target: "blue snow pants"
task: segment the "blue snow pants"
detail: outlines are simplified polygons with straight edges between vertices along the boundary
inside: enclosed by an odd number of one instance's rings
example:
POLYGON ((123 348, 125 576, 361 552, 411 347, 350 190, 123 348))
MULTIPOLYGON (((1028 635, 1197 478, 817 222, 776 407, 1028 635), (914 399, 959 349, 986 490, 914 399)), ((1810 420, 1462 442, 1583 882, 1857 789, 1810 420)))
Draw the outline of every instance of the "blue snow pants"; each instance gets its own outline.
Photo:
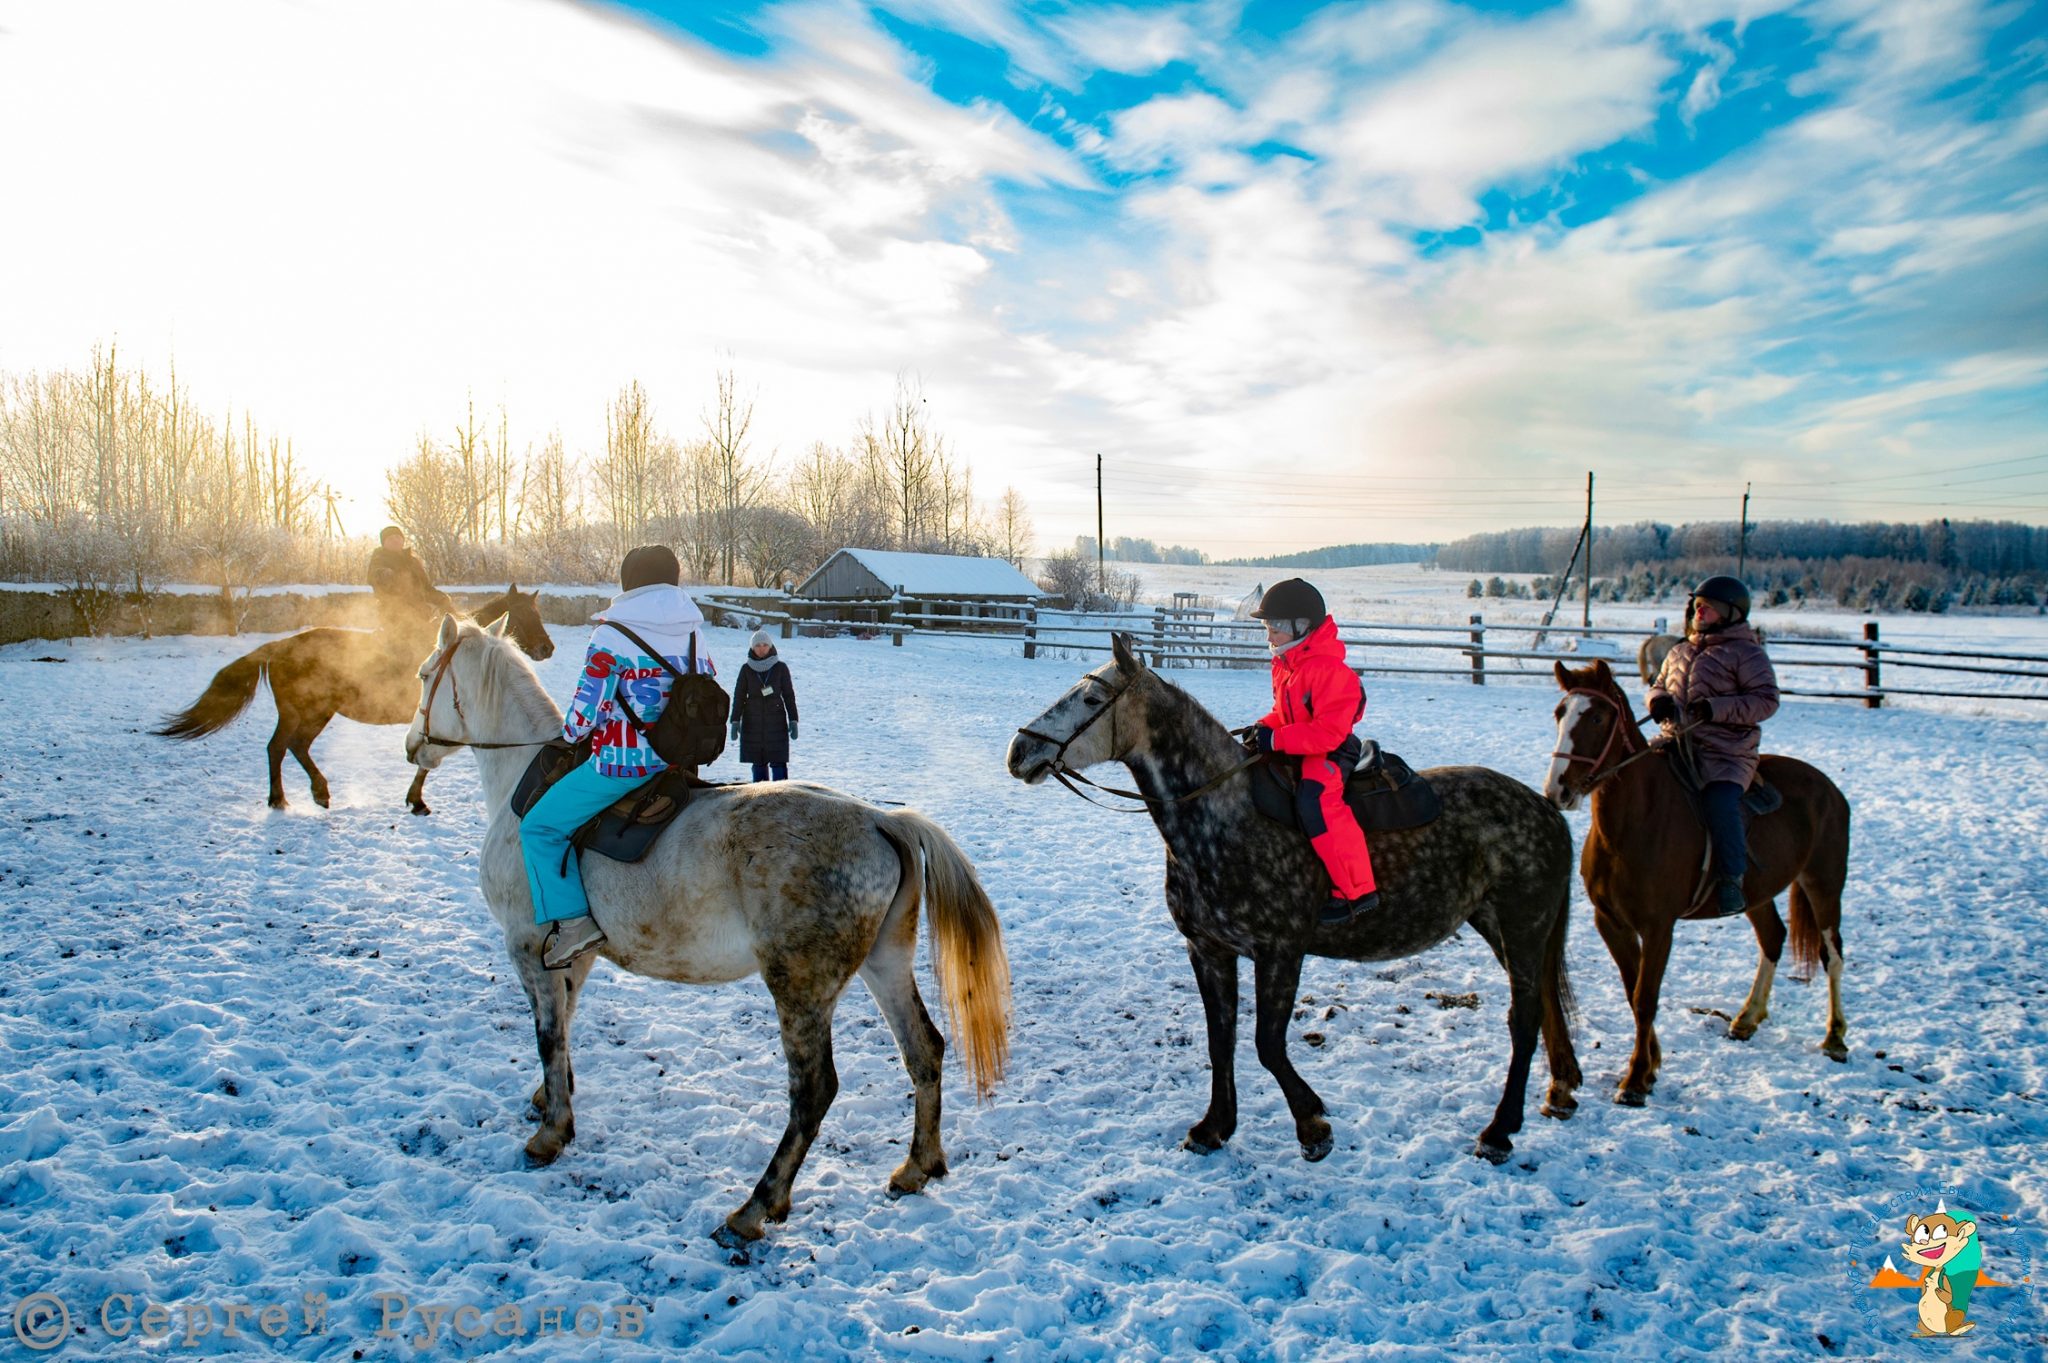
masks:
POLYGON ((644 785, 648 778, 602 776, 587 762, 559 780, 525 815, 520 828, 521 845, 537 924, 568 920, 590 913, 577 854, 569 839, 595 814, 644 785))

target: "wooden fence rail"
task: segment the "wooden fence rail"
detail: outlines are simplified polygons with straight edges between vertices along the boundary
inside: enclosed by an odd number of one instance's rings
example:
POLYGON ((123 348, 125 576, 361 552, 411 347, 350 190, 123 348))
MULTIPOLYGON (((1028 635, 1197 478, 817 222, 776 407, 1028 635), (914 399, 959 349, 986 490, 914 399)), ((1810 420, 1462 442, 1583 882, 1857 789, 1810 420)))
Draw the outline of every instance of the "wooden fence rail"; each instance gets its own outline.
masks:
MULTIPOLYGON (((841 619, 724 601, 709 592, 700 597, 708 609, 776 622, 785 638, 800 628, 887 633, 899 647, 907 635, 1020 643, 1026 658, 1046 649, 1107 653, 1112 633, 1126 633, 1150 664, 1157 667, 1258 666, 1269 656, 1259 624, 1184 609, 1098 613, 1000 605, 1018 612, 1015 616, 954 615, 924 610, 894 610, 887 622, 841 619)), ((2048 654, 1894 644, 1883 642, 1877 621, 1866 621, 1860 639, 1828 639, 1783 635, 1770 639, 1773 665, 1780 670, 1848 673, 1849 686, 1781 686, 1787 696, 1859 700, 1878 709, 1888 695, 2004 701, 2048 701, 2048 654), (1994 677, 2041 685, 2029 690, 1989 691, 1886 684, 1887 669, 1994 677)), ((1517 624, 1488 626, 1477 614, 1462 625, 1375 621, 1339 621, 1339 638, 1354 649, 1352 666, 1362 674, 1464 677, 1477 686, 1493 680, 1549 679, 1550 667, 1502 666, 1527 663, 1583 665, 1598 658, 1632 675, 1636 659, 1522 644, 1551 637, 1639 639, 1661 633, 1648 628, 1517 624), (1380 659, 1386 650, 1455 653, 1462 661, 1431 667, 1422 658, 1380 659), (1488 634, 1512 638, 1489 647, 1488 634)), ((901 605, 967 607, 986 603, 920 601, 901 605)), ((827 603, 796 603, 817 612, 827 603)))

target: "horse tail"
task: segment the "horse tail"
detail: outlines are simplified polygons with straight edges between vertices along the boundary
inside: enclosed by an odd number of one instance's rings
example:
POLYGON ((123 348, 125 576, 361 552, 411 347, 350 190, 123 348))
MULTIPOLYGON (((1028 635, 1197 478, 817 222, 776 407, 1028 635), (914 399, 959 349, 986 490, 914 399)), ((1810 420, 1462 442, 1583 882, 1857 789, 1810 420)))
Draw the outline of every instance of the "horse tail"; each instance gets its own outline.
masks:
POLYGON ((907 854, 913 849, 922 854, 924 887, 930 908, 935 966, 951 1030, 964 1050, 967 1070, 979 1098, 987 1098, 1003 1075, 1007 1059, 1011 988, 1010 970, 997 917, 968 857, 939 825, 915 810, 901 809, 885 814, 883 829, 905 851, 908 874, 916 876, 916 860, 907 854))
POLYGON ((1559 907, 1547 938, 1543 966, 1545 1009, 1545 1026, 1557 1025, 1561 1030, 1567 1030, 1578 1019, 1578 1007, 1568 974, 1566 951, 1570 917, 1570 890, 1568 884, 1560 898, 1559 907))
POLYGON ((1788 897, 1790 941, 1794 964, 1793 977, 1803 983, 1810 981, 1819 963, 1822 952, 1822 937, 1810 896, 1795 878, 1790 887, 1788 897))
POLYGON ((238 717, 252 700, 260 681, 266 680, 273 653, 283 641, 274 641, 261 646, 218 671, 202 695, 188 708, 168 718, 162 726, 151 731, 154 735, 184 740, 201 738, 217 732, 238 717))

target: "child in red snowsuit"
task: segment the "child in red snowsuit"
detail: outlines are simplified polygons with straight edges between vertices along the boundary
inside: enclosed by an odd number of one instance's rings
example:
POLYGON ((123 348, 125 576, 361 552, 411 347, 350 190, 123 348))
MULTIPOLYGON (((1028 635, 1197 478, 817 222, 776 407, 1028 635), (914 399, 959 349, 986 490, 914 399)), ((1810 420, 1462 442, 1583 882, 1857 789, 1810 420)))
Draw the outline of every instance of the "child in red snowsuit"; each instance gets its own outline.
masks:
POLYGON ((1270 669, 1275 705, 1259 722, 1254 735, 1261 750, 1300 756, 1302 767, 1296 805, 1312 845, 1329 873, 1334 892, 1320 915, 1324 923, 1338 925, 1379 906, 1379 897, 1364 835, 1344 799, 1344 787, 1358 746, 1353 742, 1349 762, 1340 751, 1364 713, 1365 699, 1358 677, 1345 663, 1345 647, 1317 589, 1301 579, 1288 579, 1268 590, 1252 615, 1265 621, 1273 659, 1270 669))

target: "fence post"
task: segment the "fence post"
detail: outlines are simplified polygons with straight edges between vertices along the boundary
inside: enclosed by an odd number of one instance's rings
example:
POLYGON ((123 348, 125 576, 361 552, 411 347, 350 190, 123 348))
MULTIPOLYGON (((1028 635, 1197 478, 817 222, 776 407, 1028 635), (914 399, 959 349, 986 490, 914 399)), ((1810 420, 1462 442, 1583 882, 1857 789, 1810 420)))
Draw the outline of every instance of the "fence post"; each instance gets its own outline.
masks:
POLYGON ((1879 640, 1879 623, 1873 620, 1864 622, 1863 637, 1866 642, 1862 650, 1864 658, 1863 670, 1866 693, 1865 708, 1881 708, 1882 702, 1881 685, 1881 658, 1875 647, 1879 640))
POLYGON ((1149 665, 1155 669, 1162 667, 1165 654, 1166 620, 1163 615, 1155 614, 1150 632, 1151 638, 1151 657, 1149 665))
POLYGON ((794 637, 794 620, 792 616, 785 614, 780 627, 780 638, 787 639, 794 637))
POLYGON ((1037 612, 1035 604, 1026 607, 1026 623, 1024 634, 1023 658, 1034 659, 1036 655, 1037 621, 1037 612))
POLYGON ((1472 648, 1471 653, 1472 681, 1474 685, 1484 685, 1484 629, 1482 617, 1476 614, 1469 617, 1471 628, 1470 637, 1472 648))

